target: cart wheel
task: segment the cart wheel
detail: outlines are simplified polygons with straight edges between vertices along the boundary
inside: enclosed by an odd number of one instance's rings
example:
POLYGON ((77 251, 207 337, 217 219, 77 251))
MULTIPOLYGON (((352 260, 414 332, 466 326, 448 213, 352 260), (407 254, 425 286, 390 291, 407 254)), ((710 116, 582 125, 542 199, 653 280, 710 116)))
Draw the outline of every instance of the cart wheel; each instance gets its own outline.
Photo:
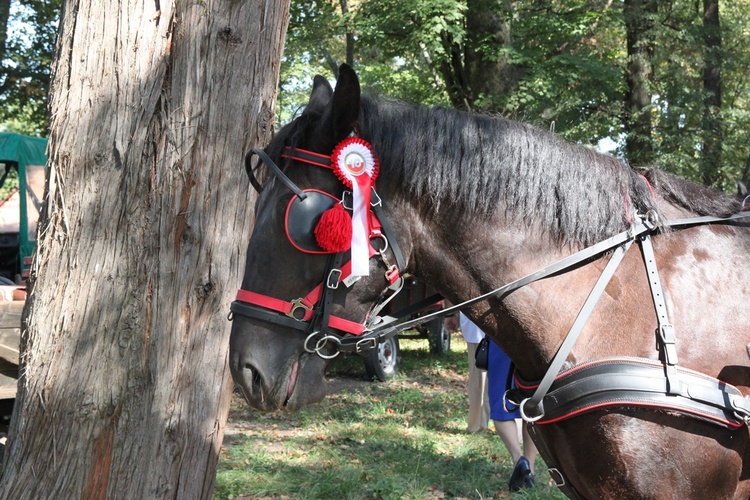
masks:
POLYGON ((371 349, 368 354, 364 357, 365 367, 368 377, 383 382, 387 381, 397 373, 400 359, 400 349, 397 335, 387 339, 375 349, 371 349))
POLYGON ((431 354, 443 354, 450 351, 450 342, 451 338, 450 333, 445 327, 443 317, 436 317, 429 321, 427 325, 429 346, 431 354))

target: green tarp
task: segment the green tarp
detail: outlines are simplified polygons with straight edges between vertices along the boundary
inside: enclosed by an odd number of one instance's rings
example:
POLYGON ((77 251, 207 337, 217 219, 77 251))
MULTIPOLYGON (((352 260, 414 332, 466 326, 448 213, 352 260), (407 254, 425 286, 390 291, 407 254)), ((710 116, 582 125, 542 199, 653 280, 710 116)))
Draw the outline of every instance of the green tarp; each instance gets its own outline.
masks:
POLYGON ((38 209, 41 203, 44 187, 44 168, 47 162, 46 150, 48 139, 32 137, 10 132, 0 132, 0 163, 15 162, 18 166, 20 198, 19 257, 21 263, 25 257, 31 256, 34 249, 36 237, 36 225, 38 218, 38 209))
POLYGON ((21 170, 21 166, 32 165, 45 165, 47 161, 46 151, 47 143, 47 139, 43 138, 31 137, 15 133, 4 132, 0 132, 0 162, 11 161, 19 163, 19 173, 21 170))

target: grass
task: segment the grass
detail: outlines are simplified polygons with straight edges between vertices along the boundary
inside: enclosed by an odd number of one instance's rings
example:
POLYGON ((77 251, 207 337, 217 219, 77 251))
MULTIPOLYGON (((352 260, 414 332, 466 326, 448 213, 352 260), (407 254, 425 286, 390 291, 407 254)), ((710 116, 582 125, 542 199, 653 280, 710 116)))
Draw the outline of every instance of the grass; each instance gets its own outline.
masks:
MULTIPOLYGON (((453 335, 451 352, 441 356, 430 355, 426 340, 401 340, 401 372, 387 384, 367 381, 363 361, 356 357, 345 359, 330 373, 339 390, 320 403, 291 414, 284 413, 264 414, 251 409, 238 397, 234 397, 216 479, 214 499, 340 499, 376 499, 511 498, 506 486, 513 467, 512 460, 498 437, 492 433, 468 434, 464 432, 468 403, 465 391, 468 369, 465 343, 459 335, 453 335)), ((565 498, 548 480, 543 462, 537 460, 537 487, 512 494, 512 498, 535 499, 565 498)))

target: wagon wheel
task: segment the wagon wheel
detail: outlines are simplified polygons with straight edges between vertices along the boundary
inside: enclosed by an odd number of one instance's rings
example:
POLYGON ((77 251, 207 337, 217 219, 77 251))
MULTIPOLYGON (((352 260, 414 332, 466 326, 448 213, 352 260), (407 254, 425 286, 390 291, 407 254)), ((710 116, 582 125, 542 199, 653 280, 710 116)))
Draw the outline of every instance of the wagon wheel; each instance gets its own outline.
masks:
POLYGON ((371 349, 368 354, 364 357, 366 371, 369 378, 384 382, 390 379, 397 373, 400 360, 400 350, 398 336, 394 336, 387 339, 375 349, 371 349))
POLYGON ((430 348, 430 352, 433 354, 443 354, 450 351, 450 344, 451 336, 449 331, 445 326, 443 318, 439 316, 434 318, 427 323, 428 340, 430 348))

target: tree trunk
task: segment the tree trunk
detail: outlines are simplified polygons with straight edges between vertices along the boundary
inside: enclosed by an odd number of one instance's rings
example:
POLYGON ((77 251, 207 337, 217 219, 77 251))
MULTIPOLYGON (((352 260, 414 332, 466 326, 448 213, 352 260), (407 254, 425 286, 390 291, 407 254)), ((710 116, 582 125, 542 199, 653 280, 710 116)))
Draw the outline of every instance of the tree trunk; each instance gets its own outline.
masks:
POLYGON ((651 118, 651 81, 653 77, 652 63, 654 36, 653 17, 656 13, 657 6, 654 0, 624 0, 623 15, 626 29, 627 63, 625 75, 627 86, 624 121, 627 134, 626 141, 626 157, 632 165, 645 165, 653 162, 654 154, 651 136, 652 131, 651 118))
POLYGON ((46 200, 25 315, 21 379, 0 484, 1 498, 186 498, 210 498, 233 384, 227 366, 229 324, 225 317, 243 271, 245 247, 251 226, 253 201, 243 169, 243 155, 251 146, 265 143, 271 132, 280 57, 288 20, 289 0, 203 1, 66 0, 62 10, 51 94, 52 118, 46 200))
POLYGON ((0 0, 0 62, 4 61, 6 57, 6 52, 7 32, 10 10, 10 0, 0 0))
POLYGON ((723 135, 721 113, 722 98, 721 91, 721 70, 722 66, 721 37, 718 0, 703 0, 703 24, 704 58, 703 81, 704 99, 702 127, 701 174, 703 183, 710 185, 714 183, 719 179, 721 168, 723 135))
POLYGON ((443 45, 449 57, 443 58, 439 67, 451 103, 455 108, 470 111, 498 112, 497 101, 516 90, 522 76, 522 70, 510 61, 508 56, 500 51, 500 47, 511 47, 511 29, 509 20, 512 14, 512 5, 506 0, 499 2, 495 0, 468 0, 466 11, 466 39, 462 46, 447 36, 443 38, 443 45), (497 56, 488 55, 488 45, 492 47, 497 56))
POLYGON ((518 85, 522 77, 522 69, 510 61, 510 57, 504 53, 496 57, 488 57, 483 53, 487 50, 482 47, 490 41, 498 53, 500 47, 510 48, 512 44, 510 20, 512 16, 513 6, 506 0, 499 2, 495 0, 468 0, 466 14, 467 47, 465 53, 467 73, 467 84, 474 109, 490 112, 498 112, 496 105, 497 100, 508 96, 518 89, 518 85))

